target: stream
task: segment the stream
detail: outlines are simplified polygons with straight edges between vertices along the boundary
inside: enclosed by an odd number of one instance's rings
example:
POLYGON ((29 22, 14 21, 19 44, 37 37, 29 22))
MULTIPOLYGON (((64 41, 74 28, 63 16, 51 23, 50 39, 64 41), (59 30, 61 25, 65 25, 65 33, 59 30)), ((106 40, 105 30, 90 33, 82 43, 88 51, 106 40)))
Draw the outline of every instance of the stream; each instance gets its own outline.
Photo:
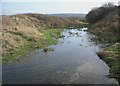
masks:
POLYGON ((113 78, 110 78, 106 75, 109 75, 109 69, 110 69, 105 62, 100 59, 97 55, 96 52, 101 50, 102 49, 101 46, 103 45, 97 45, 93 43, 90 39, 95 36, 85 31, 88 28, 82 28, 80 29, 64 29, 64 32, 62 33, 65 37, 64 38, 60 38, 58 39, 59 41, 57 45, 51 45, 46 48, 54 48, 54 51, 50 51, 44 52, 43 49, 39 49, 31 51, 30 52, 25 54, 21 57, 9 63, 5 64, 2 65, 2 75, 3 83, 12 84, 118 84, 118 82, 117 80, 113 78))

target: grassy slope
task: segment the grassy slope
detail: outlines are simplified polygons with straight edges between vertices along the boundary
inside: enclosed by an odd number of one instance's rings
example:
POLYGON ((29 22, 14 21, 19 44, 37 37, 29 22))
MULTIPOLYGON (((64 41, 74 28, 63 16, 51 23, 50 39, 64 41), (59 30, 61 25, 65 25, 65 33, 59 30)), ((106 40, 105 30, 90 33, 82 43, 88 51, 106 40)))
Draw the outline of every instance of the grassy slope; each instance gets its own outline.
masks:
POLYGON ((16 48, 12 47, 12 50, 8 52, 8 51, 5 52, 4 50, 3 54, 4 58, 3 59, 3 63, 13 60, 14 60, 22 55, 27 52, 34 49, 39 48, 44 48, 49 45, 56 44, 57 44, 58 41, 57 40, 52 38, 53 37, 57 38, 61 37, 61 34, 60 33, 64 30, 60 29, 46 29, 48 30, 44 30, 40 32, 43 33, 45 37, 45 40, 44 38, 40 38, 36 39, 38 41, 34 41, 30 40, 32 41, 26 43, 24 46, 16 48))
POLYGON ((110 14, 106 16, 106 17, 99 21, 91 25, 89 29, 89 32, 94 33, 92 34, 97 35, 97 40, 98 40, 105 43, 114 43, 118 41, 119 39, 120 41, 118 30, 119 32, 120 28, 118 28, 118 22, 120 18, 118 15, 118 14, 115 10, 115 12, 108 13, 110 14))
POLYGON ((30 14, 22 14, 12 15, 2 16, 2 39, 3 37, 2 44, 2 55, 3 63, 10 61, 17 58, 18 57, 23 54, 33 49, 40 48, 44 48, 49 45, 58 43, 57 42, 57 40, 53 39, 52 38, 52 37, 56 38, 56 39, 60 37, 64 37, 65 36, 61 36, 60 33, 63 30, 58 29, 59 28, 62 28, 71 26, 77 24, 75 25, 80 25, 82 23, 80 19, 76 20, 72 20, 68 18, 55 17, 53 16, 38 14, 34 14, 28 13, 30 14), (57 28, 57 29, 47 29, 48 28, 57 28))
MULTIPOLYGON (((37 48, 41 48, 51 44, 56 44, 57 42, 56 40, 51 38, 50 35, 57 32, 60 32, 60 30, 46 30, 44 31, 44 29, 49 27, 50 28, 55 28, 56 26, 60 27, 61 25, 61 28, 68 25, 71 22, 67 19, 65 19, 57 17, 51 17, 47 15, 33 14, 17 14, 19 15, 2 16, 3 21, 2 24, 2 39, 3 37, 2 44, 2 48, 3 54, 2 52, 3 62, 5 62, 10 61, 14 59, 15 59, 24 53, 25 53, 33 49, 37 48), (64 24, 62 23, 67 22, 64 24), (42 30, 43 32, 41 32, 42 30)), ((55 35, 58 36, 58 34, 55 35)))

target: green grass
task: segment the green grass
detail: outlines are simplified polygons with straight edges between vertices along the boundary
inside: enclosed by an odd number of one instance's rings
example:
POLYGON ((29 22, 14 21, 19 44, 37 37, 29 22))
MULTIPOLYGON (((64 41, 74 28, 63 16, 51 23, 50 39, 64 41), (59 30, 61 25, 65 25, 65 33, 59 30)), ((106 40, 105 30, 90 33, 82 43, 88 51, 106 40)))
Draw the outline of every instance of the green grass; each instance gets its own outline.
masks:
POLYGON ((61 35, 61 31, 62 33, 63 29, 47 29, 45 30, 39 32, 41 32, 45 35, 46 39, 41 38, 35 39, 38 41, 32 41, 32 39, 29 39, 28 43, 26 43, 28 44, 22 47, 19 47, 15 49, 12 49, 6 52, 3 52, 2 56, 3 56, 2 62, 3 64, 7 62, 9 62, 16 59, 22 55, 32 50, 39 48, 43 48, 46 49, 44 48, 48 49, 46 48, 48 45, 57 44, 58 42, 59 41, 55 39, 57 39, 65 36, 61 35), (52 38, 53 37, 55 38, 52 38))

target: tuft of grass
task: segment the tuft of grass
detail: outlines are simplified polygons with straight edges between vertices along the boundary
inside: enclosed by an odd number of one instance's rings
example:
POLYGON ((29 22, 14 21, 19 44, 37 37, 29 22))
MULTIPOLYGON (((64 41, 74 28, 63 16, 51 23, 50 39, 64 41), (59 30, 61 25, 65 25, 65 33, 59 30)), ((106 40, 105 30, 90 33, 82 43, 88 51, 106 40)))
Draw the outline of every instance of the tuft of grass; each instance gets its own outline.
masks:
POLYGON ((44 52, 50 51, 54 51, 54 48, 44 48, 44 52))
POLYGON ((68 32, 70 35, 73 34, 71 31, 68 32))
POLYGON ((81 46, 82 46, 82 44, 78 44, 81 46))
POLYGON ((78 31, 77 33, 74 34, 79 35, 78 31))
POLYGON ((109 63, 115 60, 111 57, 106 57, 105 60, 109 63))

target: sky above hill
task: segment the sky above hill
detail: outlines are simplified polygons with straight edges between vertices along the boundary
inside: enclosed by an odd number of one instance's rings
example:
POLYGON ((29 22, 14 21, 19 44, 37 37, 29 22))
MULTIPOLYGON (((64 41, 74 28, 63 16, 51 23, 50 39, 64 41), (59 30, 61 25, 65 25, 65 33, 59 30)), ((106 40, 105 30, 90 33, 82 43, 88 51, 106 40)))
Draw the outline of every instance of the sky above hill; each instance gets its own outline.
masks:
POLYGON ((81 0, 2 0, 3 4, 2 2, 2 14, 5 15, 14 14, 29 13, 33 13, 48 14, 64 13, 82 13, 86 14, 92 9, 96 7, 100 7, 101 6, 105 3, 110 2, 112 2, 117 5, 118 4, 118 0, 83 0, 85 1, 81 0))
POLYGON ((118 2, 120 0, 1 0, 4 2, 118 2))

